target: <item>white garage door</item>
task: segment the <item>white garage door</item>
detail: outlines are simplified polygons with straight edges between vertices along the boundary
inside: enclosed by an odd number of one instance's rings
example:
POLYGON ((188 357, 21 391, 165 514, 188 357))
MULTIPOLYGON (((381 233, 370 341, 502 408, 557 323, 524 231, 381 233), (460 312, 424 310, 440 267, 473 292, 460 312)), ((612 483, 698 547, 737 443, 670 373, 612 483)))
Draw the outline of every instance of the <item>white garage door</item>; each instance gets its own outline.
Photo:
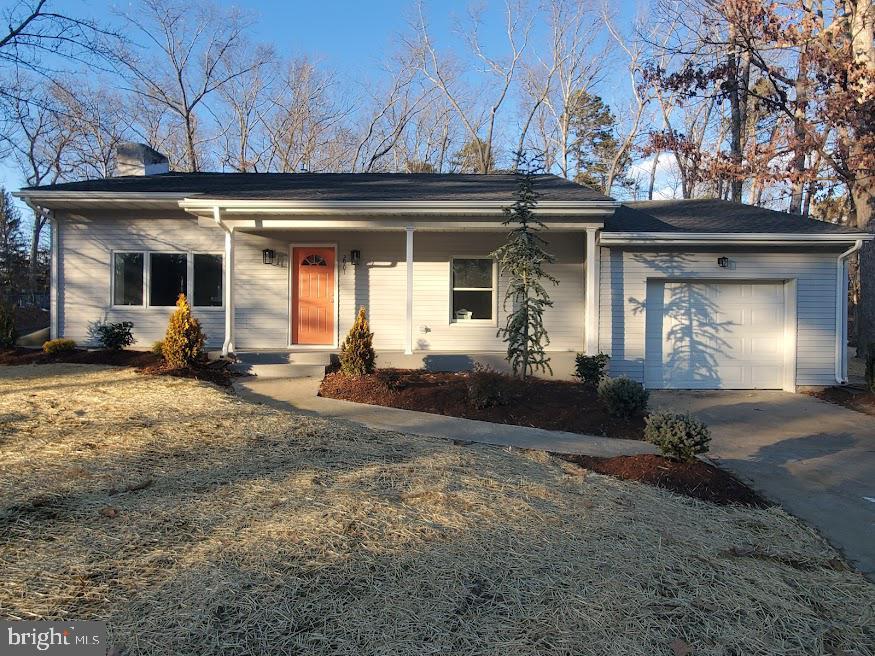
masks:
POLYGON ((648 281, 646 310, 645 371, 645 385, 654 388, 702 389, 779 389, 783 386, 784 366, 784 296, 783 283, 734 282, 730 283, 648 281))

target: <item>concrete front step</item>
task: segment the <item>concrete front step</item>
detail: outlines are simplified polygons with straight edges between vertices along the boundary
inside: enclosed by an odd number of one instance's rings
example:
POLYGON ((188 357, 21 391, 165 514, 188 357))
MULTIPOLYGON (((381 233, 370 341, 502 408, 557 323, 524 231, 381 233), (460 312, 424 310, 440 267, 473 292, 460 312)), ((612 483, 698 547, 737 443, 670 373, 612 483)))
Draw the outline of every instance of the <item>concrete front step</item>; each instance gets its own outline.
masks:
POLYGON ((291 352, 246 352, 236 353, 237 362, 231 367, 234 371, 263 378, 303 378, 324 376, 325 370, 332 362, 333 353, 329 351, 313 351, 291 352))

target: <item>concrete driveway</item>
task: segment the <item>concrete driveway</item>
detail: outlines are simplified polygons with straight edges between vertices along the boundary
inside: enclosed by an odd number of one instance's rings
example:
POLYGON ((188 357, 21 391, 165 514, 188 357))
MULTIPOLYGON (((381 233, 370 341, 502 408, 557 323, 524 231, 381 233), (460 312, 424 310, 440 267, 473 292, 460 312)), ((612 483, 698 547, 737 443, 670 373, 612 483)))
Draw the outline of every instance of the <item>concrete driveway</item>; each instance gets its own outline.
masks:
POLYGON ((692 412, 711 427, 713 438, 710 456, 726 469, 817 529, 871 580, 875 580, 875 418, 801 394, 766 391, 658 391, 651 394, 651 406, 692 412))

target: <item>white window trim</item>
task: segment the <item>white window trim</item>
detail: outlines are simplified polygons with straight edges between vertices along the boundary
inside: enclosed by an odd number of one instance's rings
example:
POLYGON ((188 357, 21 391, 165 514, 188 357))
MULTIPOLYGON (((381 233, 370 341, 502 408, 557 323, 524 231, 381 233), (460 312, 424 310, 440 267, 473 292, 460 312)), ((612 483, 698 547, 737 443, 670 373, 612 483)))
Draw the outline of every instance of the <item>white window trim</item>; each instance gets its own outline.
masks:
POLYGON ((450 326, 498 326, 498 267, 496 259, 489 255, 468 254, 450 256, 448 272, 448 284, 449 288, 448 301, 448 321, 450 326), (483 259, 492 261, 492 288, 457 288, 453 286, 453 264, 455 260, 473 260, 476 259, 483 259), (492 319, 480 319, 460 320, 456 319, 453 309, 453 291, 492 291, 492 319))
POLYGON ((220 257, 222 262, 222 284, 225 285, 225 270, 226 264, 223 252, 215 251, 201 251, 135 250, 111 250, 110 255, 110 297, 109 302, 110 308, 119 310, 146 309, 165 310, 172 309, 176 305, 152 305, 151 300, 150 281, 151 275, 151 258, 153 254, 186 255, 186 296, 189 300, 191 307, 201 312, 223 312, 225 303, 223 290, 222 304, 205 306, 194 305, 194 255, 212 255, 220 257), (143 254, 143 303, 135 305, 115 304, 115 254, 143 254))

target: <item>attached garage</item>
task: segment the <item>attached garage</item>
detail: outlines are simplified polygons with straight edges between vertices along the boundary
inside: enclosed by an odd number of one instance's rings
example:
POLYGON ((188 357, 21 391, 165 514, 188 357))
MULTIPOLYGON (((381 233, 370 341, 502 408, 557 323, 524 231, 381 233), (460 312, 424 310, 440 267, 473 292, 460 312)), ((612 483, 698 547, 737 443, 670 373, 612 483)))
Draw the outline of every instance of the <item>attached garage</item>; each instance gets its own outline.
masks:
POLYGON ((782 389, 785 385, 785 363, 788 358, 787 347, 792 341, 788 334, 784 281, 691 281, 649 280, 647 286, 644 383, 650 388, 715 389, 782 389))
POLYGON ((800 387, 833 385, 847 380, 847 315, 848 261, 871 235, 849 228, 757 207, 717 200, 640 201, 619 206, 600 235, 598 350, 610 355, 610 375, 631 377, 654 389, 779 389, 793 391, 800 387))

